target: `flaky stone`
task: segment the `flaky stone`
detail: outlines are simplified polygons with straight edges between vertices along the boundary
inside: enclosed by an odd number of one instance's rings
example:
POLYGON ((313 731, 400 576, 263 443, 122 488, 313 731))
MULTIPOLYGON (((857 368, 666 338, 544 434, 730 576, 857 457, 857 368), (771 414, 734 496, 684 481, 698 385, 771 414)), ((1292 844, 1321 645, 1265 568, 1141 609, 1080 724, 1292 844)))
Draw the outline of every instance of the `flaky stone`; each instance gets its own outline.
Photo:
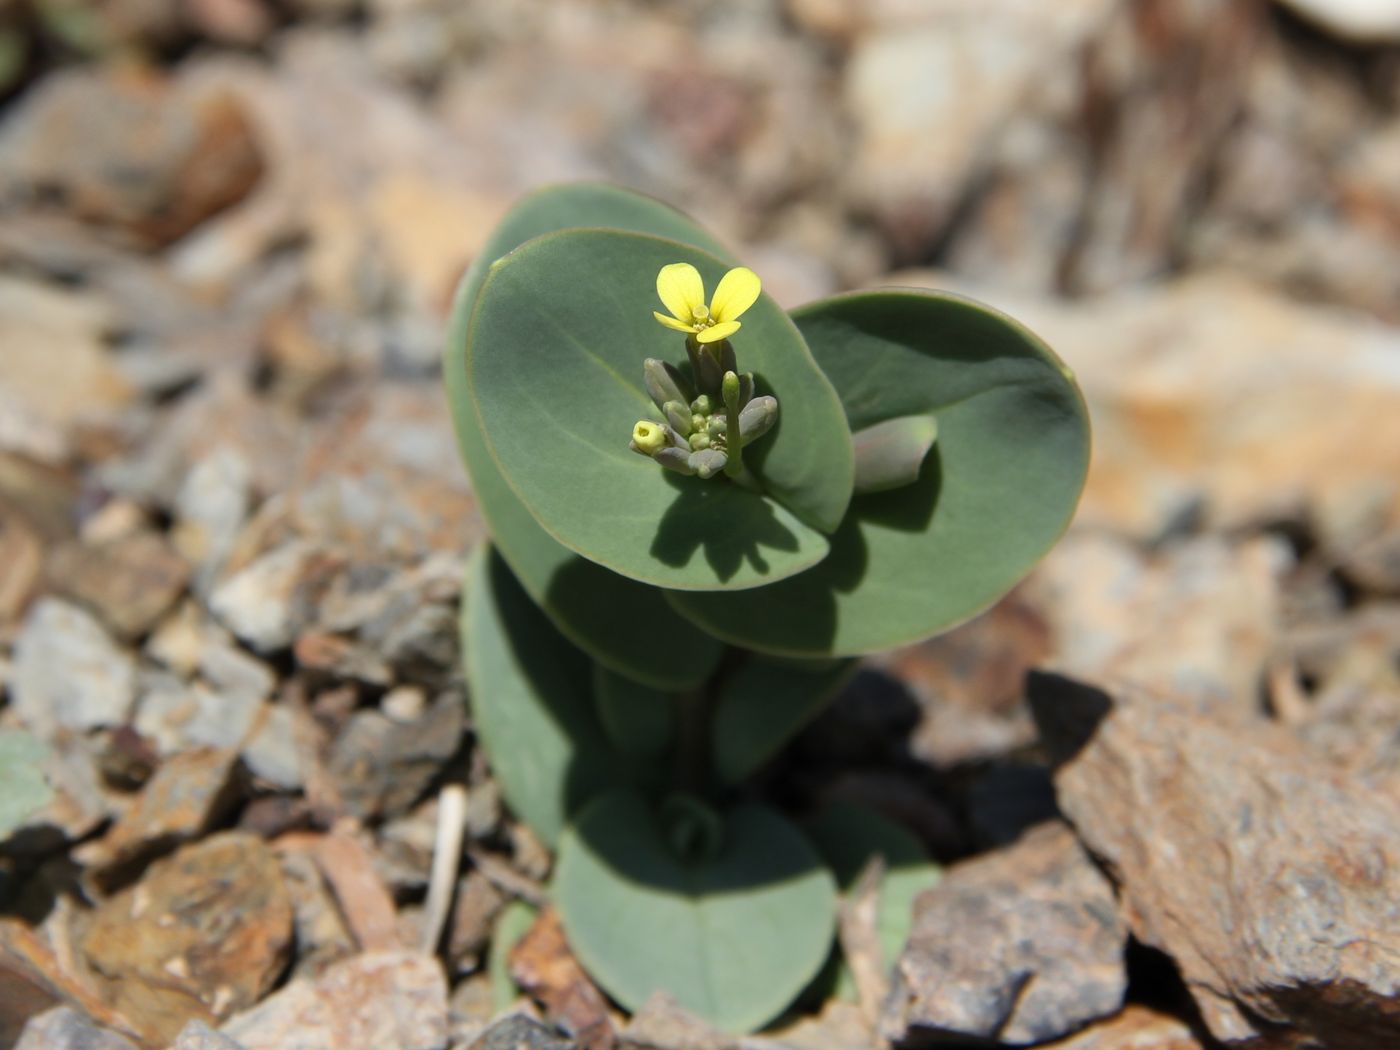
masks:
POLYGON ((153 865, 142 880, 106 901, 96 912, 80 948, 109 1003, 154 1036, 169 1042, 190 1020, 214 1021, 253 1004, 268 991, 286 966, 292 945, 292 910, 276 858, 262 841, 250 835, 234 832, 213 836, 153 865))
POLYGON ((1400 804, 1321 762, 1293 737, 1262 722, 1243 731, 1215 723, 1185 707, 1125 687, 1112 695, 1067 679, 1037 674, 1030 683, 1033 712, 1058 766, 1055 779, 1060 805, 1087 847, 1107 865, 1118 885, 1125 916, 1136 938, 1173 956, 1213 1035, 1224 1041, 1247 1041, 1264 1032, 1286 1031, 1319 1039, 1331 1050, 1369 1050, 1400 1038, 1400 804))
POLYGON ((377 1050, 442 1050, 447 1044, 447 988, 441 968, 433 958, 400 951, 364 953, 333 965, 315 980, 296 980, 253 1009, 234 1018, 221 1030, 248 1050, 275 1050, 294 1045, 303 1050, 339 1050, 350 1047, 373 1047, 377 1050))
POLYGON ((1061 1036, 1120 1009, 1127 982, 1123 956, 1128 931, 1118 913, 1110 882, 1094 865, 1066 825, 1057 822, 1033 828, 1012 846, 949 868, 940 883, 917 898, 913 932, 896 969, 896 987, 887 1004, 881 1025, 884 1036, 899 1043, 940 1038, 987 1038, 1010 1044, 1029 1044, 1061 1036))

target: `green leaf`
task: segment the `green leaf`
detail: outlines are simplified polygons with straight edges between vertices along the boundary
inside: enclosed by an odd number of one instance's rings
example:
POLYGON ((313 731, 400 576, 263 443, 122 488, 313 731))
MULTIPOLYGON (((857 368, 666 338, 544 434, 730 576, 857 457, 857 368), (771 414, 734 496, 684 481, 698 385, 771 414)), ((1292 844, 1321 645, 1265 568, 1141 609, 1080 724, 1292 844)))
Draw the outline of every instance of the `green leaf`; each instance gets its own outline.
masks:
POLYGON ((663 755, 673 741, 677 722, 676 700, 673 694, 654 689, 615 673, 599 665, 594 666, 594 699, 600 723, 614 746, 623 754, 640 759, 651 759, 663 755))
POLYGON ((635 1011, 656 991, 668 992, 684 1008, 724 1031, 747 1032, 777 1016, 820 969, 833 938, 836 900, 833 880, 803 836, 786 820, 765 806, 744 805, 727 814, 718 851, 707 860, 682 862, 673 853, 664 830, 648 801, 631 792, 613 792, 593 800, 561 838, 553 892, 570 944, 589 973, 624 1007, 635 1011))
POLYGON ((48 755, 48 748, 28 733, 14 730, 0 731, 0 839, 4 839, 34 813, 49 803, 54 794, 44 778, 43 767, 48 755))
POLYGON ((856 665, 854 660, 831 661, 817 666, 802 666, 770 658, 756 657, 749 660, 722 682, 717 696, 712 727, 713 750, 718 777, 729 785, 743 780, 771 759, 826 706, 848 679, 856 665))
POLYGON ((869 861, 877 855, 883 858, 886 871, 881 883, 877 914, 877 924, 883 964, 887 970, 895 965, 912 929, 914 900, 918 894, 936 884, 941 876, 941 868, 929 862, 919 840, 905 828, 872 810, 848 803, 837 803, 827 807, 804 824, 804 831, 835 874, 842 892, 851 890, 869 861))
POLYGON ((519 997, 520 991, 510 972, 509 957, 511 951, 530 929, 538 914, 537 909, 522 900, 515 900, 508 903, 498 916, 493 927, 488 953, 487 965, 494 1009, 499 1013, 507 1008, 519 997))
POLYGON ((840 529, 831 538, 831 554, 816 568, 759 590, 732 594, 668 594, 673 605, 705 630, 734 644, 782 655, 852 655, 890 648, 951 628, 984 610, 1024 576, 1065 531, 1078 501, 1088 464, 1089 428, 1083 400, 1068 369, 1029 331, 988 307, 952 295, 914 291, 887 291, 841 296, 804 307, 793 315, 822 367, 837 388, 853 432, 900 416, 931 415, 937 420, 938 438, 913 486, 856 496, 840 529))
POLYGON ((459 304, 473 305, 492 262, 537 236, 563 229, 585 227, 622 229, 666 238, 695 246, 732 262, 732 256, 725 247, 689 217, 660 201, 610 184, 581 182, 544 187, 520 199, 496 228, 464 276, 457 298, 459 304))
POLYGON ((699 685, 713 670, 724 647, 692 627, 669 606, 657 590, 613 573, 560 545, 535 520, 510 489, 486 449, 466 385, 465 346, 472 309, 491 262, 532 237, 571 225, 610 226, 662 235, 718 251, 723 250, 685 216, 653 200, 606 185, 581 184, 544 189, 523 199, 496 229, 458 287, 443 369, 459 442, 479 506, 498 549, 526 590, 570 640, 602 665, 659 688, 684 689, 699 685), (613 615, 618 609, 628 610, 651 628, 639 633, 629 619, 613 615))
POLYGON ((612 750, 595 717, 590 687, 592 674, 588 660, 561 636, 525 593, 498 555, 483 543, 474 553, 469 565, 462 620, 463 643, 474 726, 508 805, 546 844, 555 845, 568 815, 599 790, 627 781, 628 770, 612 750))
POLYGON ((909 485, 916 481, 923 463, 937 436, 937 423, 932 416, 905 416, 876 423, 852 435, 855 459, 855 491, 859 493, 880 492, 909 485))
POLYGON ((849 499, 854 476, 850 440, 838 401, 790 321, 766 295, 744 315, 744 328, 733 340, 742 367, 757 372, 757 391, 780 399, 780 422, 744 457, 768 492, 764 497, 723 480, 702 481, 673 475, 626 448, 633 422, 658 415, 643 387, 642 361, 647 357, 684 361, 684 340, 651 318, 656 274, 662 265, 679 261, 695 264, 712 288, 727 268, 723 261, 676 242, 616 231, 572 230, 537 238, 496 263, 480 294, 467 338, 466 382, 488 449, 514 492, 544 528, 563 545, 623 575, 654 585, 695 590, 760 586, 811 566, 824 557, 828 544, 817 529, 834 527, 849 499))

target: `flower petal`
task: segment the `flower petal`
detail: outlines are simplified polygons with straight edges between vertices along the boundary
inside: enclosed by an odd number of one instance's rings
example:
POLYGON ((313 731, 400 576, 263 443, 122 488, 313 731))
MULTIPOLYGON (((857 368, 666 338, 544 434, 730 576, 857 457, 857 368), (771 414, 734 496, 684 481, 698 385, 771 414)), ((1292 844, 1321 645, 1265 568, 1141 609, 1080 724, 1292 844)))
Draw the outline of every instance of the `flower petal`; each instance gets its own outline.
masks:
POLYGON ((658 311, 653 311, 653 315, 658 322, 669 328, 688 333, 692 332, 695 327, 691 324, 685 323, 673 317, 670 317, 658 311))
POLYGON ((694 308, 704 304, 704 290, 702 278, 695 267, 687 263, 674 263, 662 267, 658 273, 656 282, 657 292, 662 302, 675 318, 688 324, 692 321, 694 308))
POLYGON ((733 321, 751 307, 761 292, 761 281, 754 271, 744 267, 730 269, 719 282, 710 306, 711 316, 718 322, 733 321))
POLYGON ((709 343, 724 339, 740 329, 741 323, 737 321, 726 321, 701 330, 695 336, 698 343, 709 343))

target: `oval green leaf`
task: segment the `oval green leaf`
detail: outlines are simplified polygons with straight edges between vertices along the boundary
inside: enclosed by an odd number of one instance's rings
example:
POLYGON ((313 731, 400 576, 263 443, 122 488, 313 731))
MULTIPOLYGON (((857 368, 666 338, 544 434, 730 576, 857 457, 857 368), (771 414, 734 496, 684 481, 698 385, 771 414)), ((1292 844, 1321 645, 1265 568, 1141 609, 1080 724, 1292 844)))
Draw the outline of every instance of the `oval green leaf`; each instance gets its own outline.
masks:
POLYGON ((589 803, 562 837, 554 881, 554 896, 571 946, 589 973, 624 1007, 636 1011, 655 991, 667 992, 685 1009, 726 1032, 749 1032, 780 1014, 821 968, 833 939, 836 907, 835 883, 803 836, 788 821, 764 806, 744 805, 727 814, 721 849, 708 861, 683 863, 672 854, 652 806, 636 793, 612 792, 589 803))
POLYGON ((477 548, 469 563, 462 617, 462 636, 474 726, 508 805, 545 843, 554 846, 569 815, 601 789, 627 781, 628 771, 610 746, 595 717, 590 690, 590 666, 587 658, 564 639, 526 594, 497 553, 484 544, 477 548))
POLYGON ((621 753, 637 759, 653 759, 662 755, 674 741, 677 718, 676 699, 673 694, 652 688, 611 671, 600 665, 595 665, 593 682, 595 703, 600 723, 611 742, 621 753))
POLYGON ((742 368, 757 372, 759 393, 773 393, 781 403, 779 423, 745 455, 767 492, 763 497, 720 478, 707 481, 673 475, 626 448, 632 425, 638 418, 657 418, 643 385, 642 360, 653 356, 679 364, 685 360, 683 337, 658 325, 651 316, 656 272, 668 262, 690 262, 713 288, 728 267, 721 260, 678 242, 610 230, 569 230, 535 239, 494 264, 473 312, 467 340, 466 382, 486 445, 512 490, 544 529, 564 546, 625 576, 658 586, 689 590, 756 587, 798 572, 824 558, 828 545, 818 529, 834 527, 849 499, 854 474, 850 440, 839 402, 788 317, 765 295, 744 315, 743 330, 732 339, 742 368))
POLYGON ((830 702, 855 669, 855 660, 834 660, 822 666, 808 667, 770 658, 756 657, 749 659, 720 684, 711 727, 716 774, 728 785, 740 782, 768 762, 830 702))
POLYGON ((1076 507, 1088 467, 1089 427, 1085 406, 1071 373, 1039 339, 1011 319, 981 304, 949 294, 915 291, 885 291, 841 296, 804 307, 793 316, 839 394, 853 432, 899 417, 932 415, 939 433, 914 485, 857 496, 831 543, 831 554, 816 568, 763 589, 735 594, 668 594, 673 606, 705 630, 734 644, 782 655, 856 655, 911 642, 955 626, 984 610, 1026 574, 1064 532, 1076 507))
POLYGON ((649 198, 603 184, 578 184, 545 188, 519 201, 494 232, 458 286, 444 361, 444 374, 454 423, 479 506, 498 549, 529 594, 567 638, 602 665, 660 689, 686 689, 698 685, 711 674, 724 647, 688 625, 653 588, 622 577, 558 544, 534 519, 509 488, 486 449, 466 386, 465 347, 471 312, 491 262, 535 236, 571 226, 606 226, 669 237, 723 254, 723 248, 682 214, 649 198), (629 620, 612 614, 626 608, 652 629, 639 634, 629 620))

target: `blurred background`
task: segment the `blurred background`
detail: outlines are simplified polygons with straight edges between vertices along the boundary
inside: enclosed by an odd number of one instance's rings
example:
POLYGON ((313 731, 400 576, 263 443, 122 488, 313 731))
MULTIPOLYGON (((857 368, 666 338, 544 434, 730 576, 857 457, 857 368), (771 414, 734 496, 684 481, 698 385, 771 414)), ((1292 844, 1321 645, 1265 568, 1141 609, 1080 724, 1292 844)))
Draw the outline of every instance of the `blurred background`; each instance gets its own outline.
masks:
POLYGON ((61 834, 16 868, 20 881, 57 854, 97 872, 231 825, 266 837, 348 816, 377 830, 364 841, 406 924, 421 897, 433 834, 432 786, 449 767, 476 786, 473 836, 537 879, 548 863, 501 815, 480 756, 466 750, 454 622, 462 555, 481 534, 437 375, 454 282, 514 199, 543 182, 605 178, 670 201, 716 231, 788 307, 846 288, 891 282, 953 288, 995 304, 1042 334, 1078 373, 1095 420, 1094 466, 1075 530, 1031 581, 968 628, 876 661, 902 684, 902 707, 845 700, 804 741, 811 791, 836 786, 901 812, 943 859, 1011 840, 1027 814, 1054 810, 1045 777, 997 778, 1034 735, 1021 698, 1023 670, 1049 661, 1094 680, 1119 671, 1202 698, 1203 710, 1271 711, 1356 774, 1399 785, 1400 680, 1400 4, 1391 0, 325 0, 0 0, 0 689, 0 725, 23 724, 58 749, 49 773, 60 799, 37 823, 61 834), (154 772, 191 787, 175 810, 142 789, 154 772))

